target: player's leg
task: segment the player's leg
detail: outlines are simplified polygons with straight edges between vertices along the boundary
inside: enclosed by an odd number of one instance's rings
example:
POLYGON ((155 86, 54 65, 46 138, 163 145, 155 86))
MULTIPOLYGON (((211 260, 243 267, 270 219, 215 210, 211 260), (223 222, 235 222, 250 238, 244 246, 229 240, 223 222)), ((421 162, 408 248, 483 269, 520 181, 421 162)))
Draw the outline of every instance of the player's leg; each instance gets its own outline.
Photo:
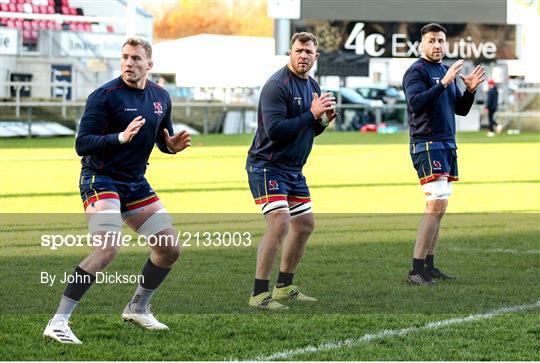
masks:
MULTIPOLYGON (((288 234, 283 245, 280 266, 280 273, 293 275, 301 259, 303 257, 308 240, 314 229, 315 223, 314 217, 312 213, 308 213, 297 217, 292 217, 288 234)), ((277 286, 280 287, 292 284, 292 280, 293 276, 287 278, 288 281, 282 280, 278 278, 277 286)), ((291 206, 291 209, 298 205, 298 204, 291 206)))
POLYGON ((426 207, 418 228, 413 255, 413 262, 412 269, 409 274, 408 281, 412 283, 426 285, 434 284, 434 282, 425 272, 426 257, 429 251, 434 251, 439 229, 440 221, 447 207, 447 177, 441 177, 422 186, 426 197, 426 207))
POLYGON ((139 199, 134 202, 126 203, 128 210, 123 213, 127 225, 145 238, 152 251, 141 272, 142 280, 138 286, 131 300, 126 306, 122 314, 123 320, 132 321, 150 330, 165 330, 169 328, 157 320, 149 308, 149 302, 157 289, 168 275, 173 265, 180 258, 180 245, 176 242, 177 233, 172 224, 172 219, 146 181, 134 189, 133 195, 137 195, 139 199))
POLYGON ((69 319, 78 303, 94 282, 96 273, 103 270, 116 256, 119 248, 117 236, 118 237, 122 227, 122 221, 120 215, 120 203, 112 181, 105 177, 94 176, 81 179, 81 193, 84 203, 86 218, 88 222, 89 233, 95 238, 99 238, 102 243, 96 243, 91 253, 77 266, 70 279, 71 282, 67 285, 55 314, 46 327, 44 335, 63 343, 80 344, 80 340, 74 335, 68 325, 69 319))
POLYGON ((437 216, 436 230, 429 244, 425 262, 425 271, 431 278, 435 279, 454 280, 456 277, 443 272, 435 266, 435 261, 436 249, 442 220, 448 204, 448 199, 452 193, 452 182, 459 180, 458 176, 457 159, 457 152, 453 149, 449 149, 440 152, 444 156, 440 156, 446 160, 446 162, 442 164, 445 165, 445 170, 448 170, 447 185, 442 187, 447 189, 443 200, 444 205, 444 209, 440 210, 434 210, 433 214, 437 216))
POLYGON ((443 150, 428 150, 419 152, 412 152, 411 155, 413 165, 417 171, 426 200, 426 206, 419 225, 413 253, 412 269, 408 273, 407 282, 420 285, 433 285, 437 283, 425 272, 425 264, 427 252, 436 236, 438 232, 438 225, 440 218, 446 209, 448 196, 447 181, 451 167, 443 150))
MULTIPOLYGON (((285 207, 283 209, 269 213, 265 216, 267 227, 258 248, 257 255, 256 273, 255 276, 257 280, 263 280, 268 282, 271 274, 278 250, 288 232, 290 220, 290 217, 285 207)), ((254 295, 263 292, 268 292, 268 288, 267 286, 262 290, 254 290, 254 295)))
MULTIPOLYGON (((297 286, 293 285, 293 280, 296 269, 304 254, 308 240, 314 229, 315 223, 313 214, 310 207, 308 213, 293 217, 290 224, 290 229, 283 246, 279 273, 277 282, 272 294, 273 298, 277 300, 288 299, 303 301, 317 301, 317 299, 306 295, 298 290, 297 286)), ((291 207, 291 214, 293 208, 299 204, 293 204, 291 207)))
POLYGON ((271 296, 269 290, 269 281, 273 265, 275 261, 277 253, 281 244, 288 232, 290 220, 289 209, 287 198, 287 184, 278 173, 270 173, 265 170, 260 170, 256 168, 248 168, 248 178, 251 191, 255 199, 255 203, 260 206, 266 221, 266 230, 258 247, 257 254, 254 288, 249 300, 249 305, 255 307, 272 310, 280 310, 287 309, 287 307, 275 301, 271 296))
MULTIPOLYGON (((265 215, 267 227, 265 232, 258 247, 255 277, 253 292, 249 300, 249 305, 255 307, 273 310, 287 309, 287 307, 275 301, 270 294, 269 289, 269 281, 272 270, 279 248, 288 232, 290 217, 287 206, 272 211, 265 215)), ((272 205, 272 202, 267 204, 272 205)))
POLYGON ((289 177, 293 180, 291 190, 288 197, 289 209, 291 220, 289 232, 283 245, 278 279, 272 294, 275 300, 286 299, 291 299, 305 301, 317 301, 317 299, 308 296, 298 291, 298 289, 293 283, 294 276, 297 267, 303 257, 308 240, 314 230, 315 224, 315 220, 312 211, 312 204, 308 187, 304 176, 300 173, 289 177))

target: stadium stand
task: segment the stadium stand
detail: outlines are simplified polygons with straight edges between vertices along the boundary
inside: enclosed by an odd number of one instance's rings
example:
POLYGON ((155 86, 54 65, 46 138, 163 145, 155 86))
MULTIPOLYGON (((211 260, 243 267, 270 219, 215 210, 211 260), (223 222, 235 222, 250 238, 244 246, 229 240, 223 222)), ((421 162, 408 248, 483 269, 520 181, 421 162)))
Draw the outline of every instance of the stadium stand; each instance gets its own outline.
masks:
MULTIPOLYGON (((63 30, 77 32, 102 32, 115 33, 115 28, 111 25, 104 26, 94 23, 71 21, 53 21, 55 20, 8 18, 0 18, 0 26, 4 26, 8 28, 18 29, 22 31, 22 44, 28 48, 33 49, 37 46, 39 37, 39 30, 49 30, 58 31, 63 30)), ((83 7, 72 7, 69 0, 0 0, 0 11, 5 12, 27 14, 59 14, 73 16, 85 16, 83 7)))
MULTIPOLYGON (((124 0, 107 0, 98 2, 82 0, 0 0, 0 52, 2 56, 2 69, 0 69, 0 99, 17 98, 17 88, 24 87, 11 82, 32 82, 31 94, 25 93, 19 96, 39 99, 60 98, 50 82, 56 82, 55 78, 59 67, 69 66, 71 75, 61 81, 77 82, 68 100, 72 99, 84 100, 90 90, 115 76, 118 66, 118 51, 125 37, 128 3, 124 0)), ((151 40, 153 35, 153 16, 137 8, 135 18, 137 24, 136 35, 151 40)))
POLYGON ((126 37, 126 19, 132 17, 134 35, 153 40, 153 17, 142 9, 134 8, 134 3, 123 0, 0 0, 0 125, 2 137, 26 135, 43 136, 51 134, 63 135, 64 130, 44 124, 39 120, 56 121, 69 126, 76 123, 88 94, 104 83, 118 75, 120 49, 126 37), (16 125, 8 122, 26 120, 16 125), (28 124, 34 125, 29 129, 28 124))

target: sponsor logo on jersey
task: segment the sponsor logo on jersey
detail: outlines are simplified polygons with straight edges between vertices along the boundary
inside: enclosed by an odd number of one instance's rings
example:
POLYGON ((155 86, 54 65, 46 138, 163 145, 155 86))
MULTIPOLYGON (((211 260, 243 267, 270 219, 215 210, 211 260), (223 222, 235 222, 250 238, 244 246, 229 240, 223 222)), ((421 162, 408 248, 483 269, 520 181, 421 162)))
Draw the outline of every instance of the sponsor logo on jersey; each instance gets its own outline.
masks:
POLYGON ((162 102, 154 102, 153 105, 154 109, 154 113, 158 115, 164 114, 163 113, 163 109, 161 103, 162 102))
POLYGON ((124 108, 124 111, 127 112, 135 112, 139 109, 135 108, 129 108, 128 107, 124 108))

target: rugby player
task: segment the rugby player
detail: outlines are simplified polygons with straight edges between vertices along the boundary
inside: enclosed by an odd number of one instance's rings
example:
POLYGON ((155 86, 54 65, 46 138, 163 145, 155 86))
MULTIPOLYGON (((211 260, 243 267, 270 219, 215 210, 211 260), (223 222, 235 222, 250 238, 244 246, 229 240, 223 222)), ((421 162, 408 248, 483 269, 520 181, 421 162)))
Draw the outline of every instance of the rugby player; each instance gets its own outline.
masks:
POLYGON ((314 229, 314 220, 309 189, 302 171, 312 148, 314 138, 322 133, 328 125, 337 115, 335 108, 335 98, 329 93, 322 94, 318 83, 308 74, 319 55, 317 51, 318 40, 312 33, 295 33, 290 41, 289 58, 288 64, 271 76, 262 89, 258 109, 258 127, 247 158, 246 166, 250 189, 256 204, 260 206, 268 226, 258 248, 254 288, 249 300, 249 306, 273 310, 287 309, 287 306, 277 301, 289 299, 305 301, 316 301, 316 299, 301 293, 293 283, 293 278, 297 267, 303 255, 309 237, 314 229), (269 281, 273 265, 279 248, 283 241, 280 269, 276 284, 271 295, 269 289, 269 281))
MULTIPOLYGON (((100 87, 88 97, 76 142, 76 151, 81 157, 82 168, 79 186, 90 234, 104 237, 109 231, 120 232, 123 222, 139 234, 147 237, 155 236, 157 241, 167 240, 159 237, 175 237, 177 233, 172 226, 172 220, 158 197, 144 177, 149 157, 156 143, 161 152, 174 155, 192 144, 190 136, 186 131, 173 135, 171 116, 172 109, 170 96, 164 89, 147 79, 147 73, 152 67, 152 48, 149 42, 138 38, 128 38, 123 46, 121 53, 121 76, 100 87)), ((74 269, 72 282, 67 285, 56 312, 45 328, 44 335, 62 343, 81 344, 68 325, 68 321, 77 304, 95 280, 96 273, 103 270, 117 255, 119 247, 115 240, 98 246, 74 269)), ((151 247, 152 251, 141 272, 143 278, 121 315, 124 320, 134 322, 149 330, 167 330, 167 326, 157 320, 149 309, 149 301, 156 290, 168 274, 180 254, 180 246, 173 243, 160 243, 151 247)))
POLYGON ((458 181, 457 148, 455 134, 455 114, 463 116, 467 115, 474 101, 476 88, 484 81, 485 70, 478 64, 470 74, 464 76, 459 74, 463 67, 463 60, 459 60, 449 67, 442 63, 446 47, 446 29, 439 24, 431 23, 421 28, 421 57, 411 65, 404 75, 403 86, 407 101, 407 108, 410 127, 410 152, 413 164, 416 170, 426 198, 426 207, 418 229, 413 255, 413 263, 407 279, 410 283, 420 285, 435 285, 438 279, 452 280, 456 277, 445 273, 436 267, 434 261, 441 220, 447 208, 448 199, 452 192, 452 182, 458 181), (457 88, 456 80, 458 74, 467 88, 463 93, 457 88))

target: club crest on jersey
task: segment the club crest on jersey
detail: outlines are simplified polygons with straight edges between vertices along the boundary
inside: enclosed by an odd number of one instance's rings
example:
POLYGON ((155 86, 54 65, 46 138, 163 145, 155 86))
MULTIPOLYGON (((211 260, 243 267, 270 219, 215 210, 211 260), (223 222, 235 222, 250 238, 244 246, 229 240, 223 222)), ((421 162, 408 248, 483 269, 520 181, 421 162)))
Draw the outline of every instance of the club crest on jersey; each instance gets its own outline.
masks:
POLYGON ((278 182, 275 180, 269 180, 268 183, 268 190, 273 191, 277 190, 279 189, 278 182))
POLYGON ((436 170, 440 170, 441 168, 441 163, 439 161, 435 160, 434 159, 432 163, 433 165, 433 169, 436 170))
POLYGON ((154 109, 154 113, 158 115, 159 115, 163 114, 163 110, 162 107, 161 102, 154 102, 153 105, 154 109))

